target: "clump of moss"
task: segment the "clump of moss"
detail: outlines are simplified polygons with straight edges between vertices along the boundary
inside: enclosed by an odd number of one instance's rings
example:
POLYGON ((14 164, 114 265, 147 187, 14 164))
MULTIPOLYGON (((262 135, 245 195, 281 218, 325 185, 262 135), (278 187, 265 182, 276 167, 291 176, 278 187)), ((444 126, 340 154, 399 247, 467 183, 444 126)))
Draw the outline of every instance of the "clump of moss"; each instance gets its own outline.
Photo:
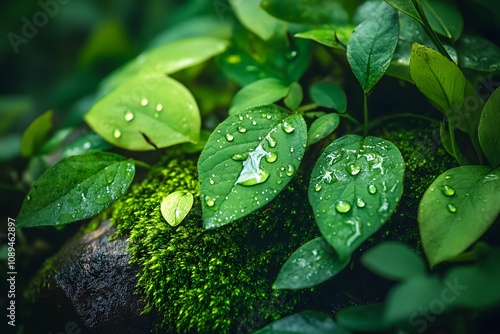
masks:
POLYGON ((145 312, 156 310, 160 318, 159 329, 169 332, 196 333, 216 332, 220 333, 235 332, 247 332, 301 309, 303 302, 313 297, 309 289, 298 291, 277 291, 272 289, 272 284, 281 266, 294 250, 319 234, 307 201, 306 182, 300 182, 290 185, 268 206, 233 224, 214 230, 206 230, 202 227, 201 210, 195 160, 172 159, 154 168, 146 180, 134 187, 132 191, 115 203, 112 221, 117 227, 117 234, 129 235, 129 249, 132 255, 132 262, 139 265, 137 290, 145 295, 145 312), (165 196, 178 189, 192 192, 196 199, 193 208, 184 221, 177 227, 169 226, 160 214, 160 203, 165 196))

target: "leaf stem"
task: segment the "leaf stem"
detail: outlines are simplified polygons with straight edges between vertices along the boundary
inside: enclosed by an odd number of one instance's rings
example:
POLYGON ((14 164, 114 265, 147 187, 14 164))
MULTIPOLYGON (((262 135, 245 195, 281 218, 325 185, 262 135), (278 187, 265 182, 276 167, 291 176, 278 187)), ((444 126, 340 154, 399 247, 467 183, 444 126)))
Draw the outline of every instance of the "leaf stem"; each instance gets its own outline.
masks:
POLYGON ((355 124, 359 127, 362 127, 363 126, 361 122, 360 122, 355 118, 348 114, 337 114, 341 117, 345 118, 349 120, 355 124))
POLYGON ((365 91, 363 91, 363 100, 364 118, 364 127, 363 131, 365 138, 368 134, 368 128, 369 130, 368 123, 368 109, 367 96, 367 92, 365 91))
POLYGON ((128 159, 131 161, 136 165, 142 167, 146 169, 151 169, 152 166, 149 164, 145 162, 133 159, 128 159))
POLYGON ((318 104, 312 103, 300 107, 296 109, 296 112, 303 115, 305 112, 318 108, 318 104))

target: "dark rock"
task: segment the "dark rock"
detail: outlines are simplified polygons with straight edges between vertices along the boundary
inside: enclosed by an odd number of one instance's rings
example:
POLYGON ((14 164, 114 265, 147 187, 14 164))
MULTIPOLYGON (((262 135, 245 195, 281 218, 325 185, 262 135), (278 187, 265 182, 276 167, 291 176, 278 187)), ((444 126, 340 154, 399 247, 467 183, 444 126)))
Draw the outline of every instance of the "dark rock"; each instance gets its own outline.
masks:
POLYGON ((135 293, 137 267, 129 264, 130 256, 126 249, 127 243, 124 237, 109 242, 109 238, 114 232, 114 227, 110 226, 109 221, 105 221, 94 231, 86 233, 72 241, 55 257, 51 259, 35 280, 30 295, 34 302, 31 312, 29 322, 26 327, 28 333, 50 332, 55 333, 150 333, 155 323, 155 314, 140 314, 144 306, 139 295, 135 293))

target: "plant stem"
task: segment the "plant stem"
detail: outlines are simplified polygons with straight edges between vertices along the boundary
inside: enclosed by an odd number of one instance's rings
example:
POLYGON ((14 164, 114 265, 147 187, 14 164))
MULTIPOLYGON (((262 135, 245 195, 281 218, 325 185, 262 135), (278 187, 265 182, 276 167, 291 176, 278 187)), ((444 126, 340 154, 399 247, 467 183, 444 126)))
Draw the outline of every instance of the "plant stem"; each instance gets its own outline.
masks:
POLYGON ((463 165, 463 162, 461 158, 457 153, 457 150, 454 135, 454 127, 449 123, 448 122, 448 127, 450 139, 451 146, 453 154, 453 155, 457 161, 461 165, 463 165))
POLYGON ((356 119, 350 115, 348 114, 337 114, 341 117, 345 118, 349 120, 355 124, 359 127, 362 127, 363 126, 361 122, 360 122, 356 119))
POLYGON ((367 92, 363 91, 363 99, 364 117, 364 127, 363 131, 365 138, 368 134, 368 109, 367 96, 367 92))
POLYGON ((312 103, 300 107, 296 109, 296 112, 303 115, 305 112, 318 108, 318 105, 314 103, 312 103))
POLYGON ((151 165, 148 164, 148 163, 141 161, 133 159, 128 159, 131 161, 136 165, 142 167, 146 169, 151 169, 151 165))

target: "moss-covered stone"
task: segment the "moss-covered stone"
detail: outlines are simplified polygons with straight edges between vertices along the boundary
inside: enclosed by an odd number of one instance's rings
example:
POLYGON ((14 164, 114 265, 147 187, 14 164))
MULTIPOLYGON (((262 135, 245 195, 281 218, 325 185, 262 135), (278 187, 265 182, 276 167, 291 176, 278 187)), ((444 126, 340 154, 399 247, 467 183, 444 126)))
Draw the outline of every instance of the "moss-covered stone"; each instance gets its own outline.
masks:
POLYGON ((145 313, 156 309, 160 317, 159 327, 162 331, 186 333, 211 333, 246 332, 298 310, 304 302, 313 296, 308 289, 300 291, 277 291, 272 289, 272 284, 281 266, 294 250, 307 241, 319 235, 308 202, 305 182, 299 182, 289 186, 271 204, 234 224, 213 230, 206 230, 202 227, 201 210, 195 160, 167 159, 152 170, 149 177, 116 203, 112 220, 117 227, 117 234, 128 234, 129 250, 132 256, 131 261, 139 265, 138 290, 145 295, 145 313), (160 204, 165 195, 177 190, 185 190, 195 194, 195 204, 185 220, 178 227, 172 227, 161 217, 160 204))

